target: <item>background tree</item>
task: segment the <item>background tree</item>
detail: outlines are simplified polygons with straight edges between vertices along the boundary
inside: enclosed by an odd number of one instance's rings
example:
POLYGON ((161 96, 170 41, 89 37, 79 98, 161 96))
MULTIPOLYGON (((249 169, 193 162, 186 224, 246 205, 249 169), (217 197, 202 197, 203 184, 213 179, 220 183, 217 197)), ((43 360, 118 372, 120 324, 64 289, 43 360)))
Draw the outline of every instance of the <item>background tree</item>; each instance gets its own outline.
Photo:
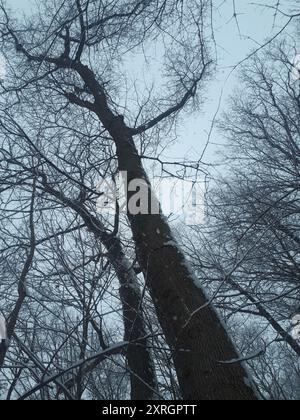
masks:
MULTIPOLYGON (((203 84, 208 77, 212 62, 209 53, 209 15, 211 7, 210 1, 129 1, 107 2, 71 0, 54 3, 48 1, 40 5, 37 14, 19 23, 11 17, 6 7, 2 7, 3 21, 1 31, 4 51, 10 64, 9 76, 3 90, 3 97, 9 110, 29 134, 34 132, 36 139, 46 120, 48 129, 47 137, 53 139, 55 131, 61 125, 70 127, 69 136, 83 129, 76 121, 84 119, 98 137, 102 132, 111 151, 110 162, 115 162, 108 170, 108 174, 117 169, 128 173, 128 182, 140 178, 152 196, 151 186, 142 162, 141 148, 148 139, 147 149, 157 143, 161 149, 165 143, 162 139, 170 126, 175 123, 178 113, 189 104, 197 104, 203 84), (164 61, 164 73, 157 77, 152 90, 150 79, 136 101, 130 99, 135 87, 128 88, 128 68, 125 61, 148 49, 152 45, 158 46, 164 61)), ((172 353, 183 397, 187 399, 256 399, 242 364, 222 363, 239 357, 219 317, 191 272, 165 218, 160 215, 127 214, 132 233, 137 259, 155 306, 157 315, 172 353)), ((67 158, 58 154, 50 141, 42 152, 44 156, 35 165, 34 175, 38 177, 46 193, 54 192, 52 175, 43 172, 43 167, 53 156, 61 165, 67 158)), ((90 229, 96 224, 96 219, 87 215, 84 207, 66 200, 59 188, 55 194, 80 214, 90 229)), ((101 153, 103 145, 101 140, 93 150, 94 155, 101 153)), ((95 169, 103 173, 103 168, 98 161, 95 169)), ((81 180, 82 173, 76 172, 76 181, 81 180)))
POLYGON ((210 290, 216 306, 224 313, 233 335, 238 334, 236 340, 242 353, 251 356, 249 361, 263 397, 277 399, 298 399, 300 343, 292 333, 292 319, 299 311, 300 304, 299 299, 299 158, 300 86, 291 57, 296 55, 296 46, 291 42, 283 41, 277 43, 244 65, 241 75, 241 87, 232 97, 230 111, 224 117, 220 125, 221 131, 228 138, 224 162, 226 175, 217 179, 208 196, 206 226, 194 230, 199 241, 191 240, 187 248, 198 274, 210 290))

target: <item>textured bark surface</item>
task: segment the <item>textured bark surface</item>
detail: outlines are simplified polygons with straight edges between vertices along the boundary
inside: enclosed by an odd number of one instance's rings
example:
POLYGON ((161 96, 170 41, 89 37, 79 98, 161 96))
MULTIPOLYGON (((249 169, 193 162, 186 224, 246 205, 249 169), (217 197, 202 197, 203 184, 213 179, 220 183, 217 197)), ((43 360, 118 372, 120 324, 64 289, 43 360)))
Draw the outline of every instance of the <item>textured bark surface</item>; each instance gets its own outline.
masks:
POLYGON ((0 370, 3 366, 3 365, 5 358, 7 349, 5 340, 0 340, 0 370))
POLYGON ((146 330, 141 310, 137 305, 141 302, 141 296, 139 292, 131 287, 125 286, 120 287, 120 294, 123 306, 123 311, 125 330, 125 341, 132 343, 128 346, 127 353, 127 359, 131 374, 130 376, 131 384, 131 400, 145 400, 158 399, 155 391, 157 387, 154 365, 146 336, 146 330), (144 339, 137 341, 138 339, 144 337, 144 339))
MULTIPOLYGON (((195 285, 195 280, 186 265, 185 259, 173 237, 165 218, 161 215, 145 215, 129 216, 139 262, 154 302, 158 317, 169 345, 173 352, 176 370, 184 399, 201 400, 253 400, 257 399, 246 371, 240 362, 229 364, 224 362, 240 359, 221 321, 201 289, 195 285)), ((70 67, 79 74, 94 97, 95 104, 87 103, 71 95, 67 98, 76 105, 87 108, 96 114, 102 124, 110 134, 116 145, 119 170, 127 172, 129 182, 134 179, 142 179, 151 187, 134 143, 132 130, 127 127, 122 116, 116 116, 108 105, 106 95, 91 69, 80 63, 68 59, 58 63, 65 68, 70 67)), ((91 229, 95 223, 91 221, 91 229)))
MULTIPOLYGON (((173 237, 168 224, 163 215, 139 215, 133 216, 128 214, 137 251, 138 260, 145 277, 154 302, 159 320, 162 326, 169 345, 174 353, 174 361, 184 400, 257 400, 246 371, 241 363, 228 364, 224 362, 240 359, 221 321, 203 292, 195 283, 195 279, 188 269, 184 256, 173 237)), ((128 182, 136 178, 145 180, 151 188, 131 136, 121 118, 115 118, 109 128, 110 132, 116 143, 120 171, 127 171, 128 182)))
POLYGON ((137 278, 134 269, 123 253, 119 239, 115 239, 113 245, 108 248, 112 256, 111 260, 114 261, 114 266, 121 284, 120 293, 123 309, 123 314, 125 334, 125 341, 130 342, 127 351, 127 361, 130 372, 131 388, 131 400, 149 400, 157 398, 155 391, 157 387, 155 370, 149 346, 146 327, 142 311, 142 297, 137 278))
MULTIPOLYGON (((246 372, 241 363, 223 364, 239 357, 221 321, 202 290, 196 286, 195 281, 187 266, 183 255, 171 234, 168 224, 162 215, 129 215, 130 222, 139 262, 155 305, 158 317, 169 345, 172 350, 177 373, 184 399, 201 400, 255 400, 256 396, 251 386, 246 372)), ((12 30, 7 28, 8 36, 12 38, 18 53, 23 54, 29 63, 47 64, 52 68, 76 72, 84 83, 85 91, 93 96, 92 102, 62 90, 62 94, 70 103, 94 112, 115 143, 119 170, 127 172, 129 182, 134 179, 143 179, 151 188, 133 140, 133 135, 143 133, 146 129, 154 127, 166 118, 178 112, 196 92, 197 84, 201 79, 202 75, 177 105, 137 130, 129 129, 121 116, 114 115, 108 104, 106 91, 104 85, 91 69, 80 61, 85 45, 86 29, 81 25, 84 36, 80 39, 75 59, 70 57, 71 49, 70 35, 68 29, 64 40, 65 50, 57 59, 44 53, 34 56, 35 49, 31 47, 28 51, 12 30)), ((137 318, 133 325, 139 325, 138 337, 144 333, 141 315, 136 305, 136 297, 128 279, 128 268, 125 263, 126 277, 121 279, 121 289, 124 296, 123 307, 127 314, 126 319, 131 322, 137 318)), ((97 225, 97 219, 86 214, 85 209, 79 206, 78 210, 91 230, 98 234, 111 254, 118 253, 118 244, 116 238, 104 237, 97 225)), ((114 263, 119 277, 124 272, 123 263, 114 263)), ((133 370, 141 367, 143 358, 134 361, 133 370)), ((129 360, 133 360, 138 347, 133 345, 129 360)), ((129 333, 133 340, 135 336, 133 329, 129 333)))

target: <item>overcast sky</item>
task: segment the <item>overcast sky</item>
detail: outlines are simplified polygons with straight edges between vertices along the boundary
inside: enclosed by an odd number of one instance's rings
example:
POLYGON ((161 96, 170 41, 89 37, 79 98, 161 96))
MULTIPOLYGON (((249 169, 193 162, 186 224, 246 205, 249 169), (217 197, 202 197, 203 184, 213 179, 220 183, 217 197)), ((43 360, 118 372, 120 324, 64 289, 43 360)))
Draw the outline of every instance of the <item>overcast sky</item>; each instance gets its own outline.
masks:
MULTIPOLYGON (((219 6, 219 13, 215 13, 215 33, 218 50, 218 70, 207 88, 206 99, 201 113, 186 119, 180 130, 179 142, 168 151, 169 157, 176 158, 182 158, 187 156, 191 158, 197 158, 196 153, 201 154, 206 141, 213 117, 217 111, 222 89, 224 92, 221 104, 220 115, 227 106, 228 97, 237 85, 237 78, 238 70, 231 74, 233 67, 247 56, 256 48, 278 31, 284 21, 278 18, 274 26, 273 10, 267 9, 246 0, 240 0, 236 1, 240 33, 233 15, 233 0, 218 0, 214 3, 219 6)), ((219 133, 215 130, 212 135, 211 142, 206 152, 204 160, 210 163, 216 159, 215 152, 219 149, 216 145, 225 143, 219 133)), ((34 3, 30 0, 7 0, 7 4, 19 11, 29 12, 34 3)), ((270 0, 268 4, 275 4, 276 0, 270 0)))

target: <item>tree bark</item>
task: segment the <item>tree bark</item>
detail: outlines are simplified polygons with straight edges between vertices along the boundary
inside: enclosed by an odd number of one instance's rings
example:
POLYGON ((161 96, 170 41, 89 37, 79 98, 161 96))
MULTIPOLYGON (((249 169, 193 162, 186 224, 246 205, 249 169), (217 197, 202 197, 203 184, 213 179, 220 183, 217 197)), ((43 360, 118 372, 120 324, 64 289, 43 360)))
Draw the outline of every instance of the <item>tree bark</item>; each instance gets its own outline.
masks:
MULTIPOLYGON (((237 362, 239 357, 221 320, 210 303, 203 290, 198 286, 186 263, 185 258, 178 245, 164 216, 161 213, 157 215, 136 215, 128 214, 136 247, 139 264, 143 272, 155 305, 158 317, 169 345, 172 349, 176 371, 184 399, 189 400, 256 400, 257 396, 242 362, 237 362), (233 360, 237 361, 235 363, 222 363, 233 360)), ((92 70, 78 61, 47 58, 48 63, 58 65, 62 68, 71 68, 78 73, 95 99, 94 103, 84 101, 73 94, 66 95, 70 102, 78 106, 86 108, 95 113, 114 141, 117 154, 119 171, 126 171, 129 181, 136 179, 143 180, 147 183, 150 195, 152 192, 151 186, 144 169, 133 139, 135 131, 126 126, 123 117, 113 113, 108 105, 106 95, 92 70)), ((22 50, 31 60, 44 61, 45 57, 34 57, 22 48, 22 50)), ((92 230, 95 220, 89 224, 92 230)))
POLYGON ((111 244, 107 243, 106 246, 111 256, 110 259, 116 271, 120 283, 120 287, 119 291, 123 308, 123 315, 125 334, 125 341, 130 342, 126 353, 128 365, 130 371, 131 389, 131 400, 148 400, 155 399, 155 390, 157 389, 156 376, 154 364, 149 346, 149 341, 142 309, 142 296, 134 268, 127 258, 124 254, 119 238, 114 237, 111 244))
MULTIPOLYGON (((162 213, 155 215, 136 215, 128 214, 136 247, 139 264, 142 269, 154 302, 158 317, 169 345, 173 352, 174 361, 183 397, 187 400, 256 400, 257 398, 246 370, 242 363, 223 364, 224 361, 238 360, 239 356, 236 351, 222 322, 187 266, 185 258, 172 234, 171 230, 162 213)), ((116 144, 117 154, 120 171, 126 171, 129 182, 134 179, 143 179, 148 185, 149 193, 153 194, 150 183, 144 170, 130 131, 124 122, 123 118, 113 116, 103 102, 97 112, 101 121, 110 133, 116 144), (111 117, 108 122, 107 116, 111 117)))
MULTIPOLYGON (((126 352, 126 356, 130 373, 131 389, 131 400, 154 400, 157 387, 156 374, 152 356, 149 346, 149 340, 142 310, 142 296, 137 277, 133 266, 124 253, 120 239, 117 235, 108 233, 102 223, 87 211, 83 204, 72 200, 48 184, 44 176, 41 177, 44 179, 44 187, 45 191, 57 198, 65 205, 69 207, 81 216, 89 230, 98 238, 105 247, 107 251, 107 258, 114 269, 120 284, 119 291, 123 309, 123 317, 125 336, 125 341, 129 342, 126 352)), ((69 381, 69 384, 75 384, 75 382, 69 381)))
MULTIPOLYGON (((168 343, 173 352, 175 366, 183 397, 187 400, 256 400, 257 396, 246 369, 240 361, 232 364, 222 362, 240 359, 237 352, 221 320, 201 288, 197 285, 194 277, 187 266, 185 258, 173 236, 167 221, 161 213, 156 215, 134 215, 129 213, 128 217, 130 222, 140 267, 143 272, 156 309, 158 318, 168 343)), ((69 101, 78 106, 86 108, 95 113, 115 143, 119 170, 126 172, 128 184, 134 179, 142 180, 148 185, 149 195, 153 195, 152 189, 133 139, 136 130, 128 128, 122 116, 114 114, 109 107, 105 93, 92 70, 82 63, 68 60, 59 65, 72 68, 79 74, 94 97, 94 104, 84 101, 72 94, 68 96, 69 101)))

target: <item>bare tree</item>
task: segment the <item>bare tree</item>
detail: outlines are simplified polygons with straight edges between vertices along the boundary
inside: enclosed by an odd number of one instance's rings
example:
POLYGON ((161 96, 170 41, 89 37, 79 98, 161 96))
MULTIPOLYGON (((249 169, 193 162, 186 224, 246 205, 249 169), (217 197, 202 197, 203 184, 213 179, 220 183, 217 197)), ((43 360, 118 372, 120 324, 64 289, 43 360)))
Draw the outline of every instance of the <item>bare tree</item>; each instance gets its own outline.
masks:
POLYGON ((299 158, 299 81, 293 61, 297 51, 293 42, 281 41, 250 60, 241 71, 242 90, 233 95, 230 112, 226 113, 220 124, 221 132, 228 137, 224 159, 227 170, 226 175, 217 179, 208 196, 206 226, 195 230, 197 240, 186 241, 187 251, 194 263, 194 267, 205 282, 210 278, 209 288, 215 304, 222 312, 230 325, 236 325, 235 332, 243 329, 247 324, 253 333, 249 337, 241 331, 237 341, 242 352, 257 355, 250 363, 262 395, 277 399, 297 398, 298 364, 300 352, 300 344, 293 332, 292 318, 299 312, 299 158), (292 377, 295 389, 291 391, 292 377), (289 362, 282 363, 287 357, 289 362))
MULTIPOLYGON (((74 219, 81 218, 83 223, 76 223, 74 227, 67 226, 51 234, 45 232, 45 237, 36 242, 38 247, 59 236, 64 239, 68 234, 77 233, 81 234, 82 229, 88 228, 106 249, 107 253, 103 254, 112 265, 120 282, 120 297, 123 308, 123 316, 126 341, 131 343, 126 351, 131 380, 131 395, 133 399, 150 399, 154 397, 156 386, 155 372, 148 341, 146 327, 142 312, 142 297, 138 279, 132 262, 126 257, 120 240, 115 233, 107 231, 103 224, 92 215, 82 202, 67 197, 61 189, 55 189, 45 173, 38 169, 32 161, 28 166, 28 154, 32 154, 38 161, 42 158, 42 154, 36 147, 32 148, 34 142, 16 125, 7 127, 8 121, 12 124, 13 120, 2 117, 2 125, 10 139, 19 137, 19 142, 17 148, 21 157, 17 157, 17 152, 8 159, 8 151, 5 157, 7 173, 11 171, 11 165, 17 168, 21 168, 22 175, 26 178, 25 173, 29 177, 37 175, 39 179, 38 186, 40 201, 53 202, 56 207, 60 203, 62 207, 66 207, 75 214, 74 219)), ((90 304, 95 305, 91 300, 88 305, 81 309, 84 314, 84 334, 80 356, 83 360, 86 353, 87 337, 90 323, 98 331, 97 323, 91 314, 90 304)), ((27 295, 23 290, 13 313, 12 320, 14 326, 17 320, 21 305, 27 295)), ((65 173, 48 160, 48 165, 52 170, 51 176, 59 182, 59 178, 65 173)), ((16 187, 15 182, 5 176, 2 180, 3 189, 7 191, 16 187)), ((49 209, 40 210, 43 205, 39 201, 37 209, 43 222, 41 226, 47 226, 46 217, 42 214, 46 211, 48 218, 49 209)), ((81 289, 74 280, 74 287, 79 300, 83 299, 81 289)), ((88 190, 81 182, 80 187, 80 193, 88 196, 88 190)), ((13 328, 8 321, 8 340, 12 337, 13 328)), ((83 372, 81 371, 76 381, 79 387, 82 382, 83 372)), ((29 262, 26 262, 26 272, 20 277, 23 285, 24 278, 27 274, 29 262)), ((101 259, 101 254, 96 258, 91 258, 87 263, 93 263, 101 259)), ((73 276, 75 264, 68 268, 69 275, 73 276)), ((100 341, 103 349, 108 347, 103 337, 100 341)), ((98 365, 97 360, 88 369, 87 373, 98 365)), ((29 255, 31 265, 33 256, 31 251, 29 255)), ((78 391, 77 396, 79 400, 82 392, 78 391)), ((65 188, 70 188, 70 184, 66 183, 65 188)), ((20 186, 24 185, 22 181, 18 181, 20 186)), ((95 294, 95 288, 90 291, 95 294)))
MULTIPOLYGON (((152 142, 155 132, 160 134, 160 142, 170 126, 176 122, 176 118, 181 110, 191 103, 197 104, 198 93, 208 76, 212 61, 208 52, 207 17, 211 10, 209 1, 130 1, 106 2, 72 0, 43 3, 37 15, 19 24, 10 17, 6 7, 2 6, 1 32, 3 48, 10 64, 10 76, 3 87, 3 95, 11 111, 23 110, 19 120, 26 120, 30 131, 40 129, 45 113, 50 127, 57 126, 68 118, 72 118, 71 131, 80 130, 76 123, 77 116, 81 114, 89 124, 98 125, 98 136, 102 128, 115 155, 118 170, 127 173, 129 183, 137 178, 146 188, 149 196, 156 200, 143 164, 139 147, 146 135, 152 142), (129 53, 147 51, 151 46, 150 41, 164 46, 166 83, 157 83, 157 90, 146 89, 145 95, 129 109, 122 96, 126 82, 126 66, 119 70, 121 59, 131 58, 129 53), (40 121, 40 126, 30 120, 40 121)), ((166 220, 160 210, 159 214, 128 214, 138 262, 155 305, 157 314, 168 344, 171 348, 182 393, 185 399, 256 399, 245 370, 221 320, 191 271, 176 241, 166 220), (223 363, 233 359, 238 361, 234 364, 223 363)), ((45 162, 44 158, 37 164, 34 175, 40 179, 46 192, 56 194, 81 216, 91 230, 97 220, 88 216, 83 207, 61 195, 60 191, 55 192, 42 168, 45 162)))

